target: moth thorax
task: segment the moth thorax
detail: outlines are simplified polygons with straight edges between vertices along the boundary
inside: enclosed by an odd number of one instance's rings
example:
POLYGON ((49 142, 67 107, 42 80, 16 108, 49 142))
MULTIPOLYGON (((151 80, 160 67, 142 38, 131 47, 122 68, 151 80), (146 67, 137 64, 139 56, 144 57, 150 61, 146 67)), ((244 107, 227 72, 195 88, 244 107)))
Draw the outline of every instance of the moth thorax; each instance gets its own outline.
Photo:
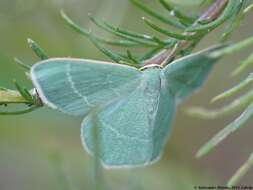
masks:
POLYGON ((143 92, 146 97, 146 102, 147 110, 151 119, 155 116, 154 114, 156 113, 158 106, 160 94, 161 86, 161 81, 160 76, 156 74, 159 71, 150 71, 150 74, 152 75, 148 75, 148 80, 146 80, 146 82, 145 87, 143 92))

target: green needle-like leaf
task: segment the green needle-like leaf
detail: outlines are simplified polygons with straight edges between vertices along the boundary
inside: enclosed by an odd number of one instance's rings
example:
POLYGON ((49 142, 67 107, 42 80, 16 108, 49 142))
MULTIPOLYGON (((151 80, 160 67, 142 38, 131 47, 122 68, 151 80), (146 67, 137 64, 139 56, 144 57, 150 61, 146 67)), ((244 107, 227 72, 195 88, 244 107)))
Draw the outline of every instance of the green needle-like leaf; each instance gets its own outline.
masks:
POLYGON ((253 166, 253 152, 248 159, 237 171, 232 177, 229 181, 228 183, 228 187, 230 187, 234 186, 240 181, 242 177, 244 177, 247 173, 253 166))
POLYGON ((253 73, 251 73, 248 77, 237 85, 235 86, 231 89, 219 95, 212 99, 212 102, 215 102, 228 97, 232 96, 237 93, 242 89, 252 82, 253 82, 253 73))
MULTIPOLYGON (((137 47, 142 46, 139 44, 131 41, 125 40, 116 40, 106 39, 99 36, 97 36, 93 34, 93 37, 98 41, 102 43, 104 43, 110 45, 126 47, 137 47)), ((74 30, 80 34, 86 37, 89 37, 89 31, 83 28, 78 25, 71 19, 66 14, 62 9, 61 14, 61 15, 64 20, 68 25, 69 26, 74 30)))
POLYGON ((183 14, 183 13, 176 9, 175 6, 170 5, 166 0, 159 0, 159 1, 163 7, 175 16, 181 20, 182 20, 187 23, 190 24, 194 23, 196 19, 197 18, 192 18, 183 14))
POLYGON ((32 96, 27 89, 24 88, 20 86, 16 80, 13 80, 13 82, 16 87, 18 91, 23 97, 24 98, 30 103, 33 103, 34 101, 33 97, 32 96))
POLYGON ((94 45, 105 55, 111 59, 115 62, 121 64, 123 64, 131 66, 138 68, 139 66, 136 64, 131 64, 132 60, 129 60, 129 59, 125 57, 120 55, 119 53, 113 52, 113 51, 106 48, 100 44, 92 34, 90 34, 89 38, 94 45))
POLYGON ((210 152, 210 151, 222 141, 229 135, 234 132, 240 128, 242 128, 247 121, 253 116, 253 103, 251 103, 248 107, 237 119, 227 126, 221 131, 216 135, 207 143, 198 151, 197 156, 198 158, 203 156, 210 152))
POLYGON ((136 64, 140 64, 140 63, 132 54, 130 50, 127 50, 127 53, 128 59, 132 61, 132 62, 136 64))
POLYGON ((108 32, 113 34, 117 36, 133 42, 140 44, 144 46, 151 47, 149 46, 153 47, 158 45, 157 44, 149 40, 147 41, 148 40, 143 40, 135 37, 129 36, 131 35, 126 35, 119 32, 118 32, 116 28, 106 23, 99 20, 94 17, 93 18, 90 14, 90 19, 94 24, 108 32))
POLYGON ((144 22, 153 29, 156 30, 156 31, 166 35, 173 38, 180 40, 194 40, 199 39, 197 38, 201 36, 200 34, 200 36, 195 34, 183 35, 185 34, 180 34, 173 32, 163 29, 159 26, 155 24, 150 20, 144 17, 143 18, 144 22))
POLYGON ((157 47, 155 48, 154 48, 149 51, 143 55, 140 59, 141 61, 145 61, 145 60, 149 59, 155 55, 157 54, 155 53, 157 53, 163 49, 162 47, 157 47))
POLYGON ((236 52, 242 50, 242 49, 247 47, 253 45, 253 37, 250 37, 237 43, 233 45, 231 45, 226 48, 224 48, 219 51, 213 53, 209 56, 216 58, 214 57, 219 57, 225 55, 231 54, 236 52))
POLYGON ((42 60, 48 59, 48 57, 45 52, 36 42, 29 38, 28 37, 27 41, 29 45, 36 55, 42 60))
MULTIPOLYGON (((143 34, 127 30, 118 28, 116 28, 116 31, 125 35, 127 35, 137 38, 150 41, 153 41, 152 38, 153 40, 153 36, 150 36, 146 34, 143 34)), ((112 25, 111 26, 110 24, 111 28, 113 28, 112 25)), ((109 26, 108 22, 107 25, 109 26)))
POLYGON ((32 106, 26 109, 17 111, 9 112, 1 112, 0 110, 0 116, 16 115, 20 115, 24 114, 29 113, 39 108, 39 106, 35 105, 36 106, 32 106))
POLYGON ((115 32, 120 33, 126 36, 129 36, 140 39, 145 40, 151 42, 149 41, 154 41, 153 38, 155 37, 151 36, 150 36, 146 34, 142 34, 140 33, 127 30, 118 28, 119 27, 115 27, 108 23, 104 21, 104 22, 99 21, 99 20, 94 17, 93 18, 90 14, 89 16, 92 22, 102 29, 107 31, 108 32, 115 34, 115 32))
POLYGON ((214 110, 209 110, 202 108, 196 107, 190 108, 187 112, 189 115, 194 116, 200 118, 209 119, 213 119, 218 118, 237 111, 244 108, 250 104, 253 100, 253 90, 238 98, 231 103, 230 104, 218 109, 214 110))
POLYGON ((143 34, 131 31, 118 28, 113 27, 113 26, 108 23, 104 23, 113 30, 124 35, 130 36, 136 38, 144 40, 151 42, 156 43, 159 45, 166 46, 170 44, 172 40, 168 39, 170 40, 161 40, 157 37, 148 35, 147 34, 143 34))
POLYGON ((142 10, 149 15, 161 21, 162 22, 170 25, 180 29, 185 29, 185 26, 183 25, 179 22, 175 20, 166 18, 166 17, 160 14, 155 11, 154 11, 146 6, 139 0, 130 0, 133 4, 142 10))
POLYGON ((90 39, 93 44, 104 54, 117 63, 121 62, 123 60, 121 56, 118 54, 102 46, 96 39, 93 35, 93 34, 90 33, 89 36, 90 39))
POLYGON ((235 76, 242 73, 247 68, 251 65, 253 65, 253 53, 251 54, 250 55, 250 56, 242 62, 238 68, 234 71, 233 70, 232 76, 235 76))
POLYGON ((0 91, 7 91, 8 89, 4 87, 1 87, 0 85, 0 91))
POLYGON ((13 60, 25 69, 29 71, 30 70, 31 66, 24 63, 24 62, 17 58, 13 58, 15 59, 13 60))
MULTIPOLYGON (((238 16, 239 15, 234 15, 234 16, 231 20, 229 27, 226 32, 222 35, 222 37, 221 41, 223 41, 223 42, 229 39, 229 38, 234 31, 239 27, 241 23, 244 19, 248 12, 249 13, 252 9, 253 11, 253 4, 250 5, 242 11, 242 13, 238 16)), ((240 12, 240 10, 237 11, 240 12)), ((246 2, 245 0, 244 2, 246 2)))

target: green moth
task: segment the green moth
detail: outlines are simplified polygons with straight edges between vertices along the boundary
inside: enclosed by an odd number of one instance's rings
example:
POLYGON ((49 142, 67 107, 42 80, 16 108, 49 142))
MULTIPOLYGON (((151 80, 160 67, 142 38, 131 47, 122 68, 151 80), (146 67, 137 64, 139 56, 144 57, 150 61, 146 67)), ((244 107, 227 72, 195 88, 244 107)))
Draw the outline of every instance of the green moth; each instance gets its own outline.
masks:
POLYGON ((212 56, 212 53, 217 51, 223 47, 219 46, 196 53, 176 60, 163 68, 157 65, 152 65, 138 69, 134 67, 124 65, 105 62, 82 59, 62 58, 55 58, 46 60, 34 65, 31 70, 31 77, 34 85, 43 103, 52 108, 74 116, 85 116, 82 124, 81 133, 81 137, 84 147, 90 154, 94 154, 95 150, 95 141, 93 133, 94 121, 90 112, 98 106, 101 107, 97 113, 97 120, 96 125, 99 136, 100 158, 105 167, 131 167, 148 165, 159 159, 171 131, 171 124, 177 104, 191 94, 201 86, 207 77, 212 67, 218 58, 212 56))

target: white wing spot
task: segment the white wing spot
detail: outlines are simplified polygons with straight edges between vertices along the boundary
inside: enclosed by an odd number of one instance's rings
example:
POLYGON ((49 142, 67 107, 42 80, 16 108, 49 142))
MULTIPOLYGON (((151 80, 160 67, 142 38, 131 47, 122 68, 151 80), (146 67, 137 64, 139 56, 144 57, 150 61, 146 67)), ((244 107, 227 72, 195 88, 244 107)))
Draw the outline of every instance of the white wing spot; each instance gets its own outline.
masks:
POLYGON ((74 82, 70 73, 71 71, 71 65, 69 64, 67 65, 66 66, 66 70, 68 82, 70 83, 70 87, 73 89, 74 93, 78 95, 82 100, 83 98, 84 103, 88 105, 90 107, 94 107, 94 105, 89 102, 86 96, 82 95, 76 87, 74 82))

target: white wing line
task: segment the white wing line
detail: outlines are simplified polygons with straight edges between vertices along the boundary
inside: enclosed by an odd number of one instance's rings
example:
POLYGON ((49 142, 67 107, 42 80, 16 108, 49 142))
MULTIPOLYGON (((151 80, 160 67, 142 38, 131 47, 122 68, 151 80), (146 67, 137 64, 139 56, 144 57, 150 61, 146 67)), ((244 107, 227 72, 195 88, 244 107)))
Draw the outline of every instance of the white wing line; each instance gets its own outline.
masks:
POLYGON ((108 129, 110 130, 115 134, 116 134, 117 137, 129 140, 137 141, 146 143, 150 142, 150 140, 142 139, 134 137, 126 136, 128 135, 123 135, 117 131, 117 130, 113 128, 108 124, 104 122, 101 122, 103 126, 104 126, 108 129))
POLYGON ((67 65, 66 66, 66 70, 68 82, 70 83, 70 87, 73 89, 74 93, 78 95, 82 100, 83 98, 84 103, 88 105, 90 107, 94 107, 94 105, 90 103, 89 102, 86 96, 82 95, 76 87, 74 82, 70 73, 71 71, 71 65, 69 64, 67 65))

